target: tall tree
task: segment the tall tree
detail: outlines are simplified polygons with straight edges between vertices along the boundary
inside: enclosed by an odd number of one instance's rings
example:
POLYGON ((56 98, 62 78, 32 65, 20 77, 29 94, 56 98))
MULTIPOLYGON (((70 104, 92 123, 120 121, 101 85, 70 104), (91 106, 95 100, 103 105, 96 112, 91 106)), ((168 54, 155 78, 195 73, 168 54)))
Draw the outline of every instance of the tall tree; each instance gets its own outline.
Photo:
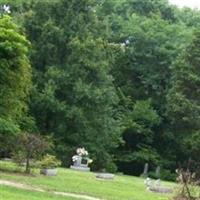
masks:
MULTIPOLYGON (((3 138, 9 137, 9 134, 14 134, 20 130, 22 120, 26 114, 27 108, 27 98, 28 98, 31 86, 31 68, 29 62, 28 55, 28 51, 30 44, 25 37, 21 32, 19 27, 15 24, 13 22, 11 18, 7 16, 3 16, 0 20, 0 83, 0 133, 1 141, 4 141, 3 138)), ((6 145, 2 145, 1 149, 6 145)))
POLYGON ((172 73, 171 88, 168 94, 168 115, 171 122, 171 127, 176 139, 177 147, 177 153, 176 155, 180 160, 197 159, 199 160, 200 144, 200 127, 199 123, 200 115, 200 95, 199 91, 200 85, 200 67, 199 63, 200 59, 200 31, 196 30, 194 34, 193 40, 186 50, 184 51, 176 61, 172 68, 172 73))
POLYGON ((169 68, 191 40, 192 29, 199 26, 199 12, 188 9, 180 9, 169 4, 167 0, 123 0, 119 1, 111 0, 83 0, 79 1, 69 0, 47 0, 43 1, 21 0, 14 1, 10 0, 0 0, 0 2, 11 2, 13 13, 17 22, 24 25, 27 34, 32 43, 31 61, 34 67, 34 89, 31 100, 31 109, 36 119, 39 129, 47 134, 52 133, 57 142, 56 150, 62 159, 70 161, 70 156, 76 146, 83 145, 91 151, 98 166, 105 167, 113 157, 114 151, 118 161, 119 167, 127 165, 122 171, 127 172, 129 167, 136 174, 140 173, 138 170, 144 162, 148 161, 153 165, 159 162, 165 167, 174 169, 177 161, 186 157, 192 152, 197 155, 199 142, 198 131, 195 135, 192 126, 186 130, 192 133, 190 138, 184 131, 183 140, 176 136, 182 131, 182 127, 176 129, 172 121, 181 115, 174 116, 172 106, 174 86, 176 77, 181 76, 181 72, 169 68), (118 142, 120 130, 124 141, 115 152, 114 148, 118 142), (193 151, 185 151, 186 146, 193 151), (96 147, 103 143, 102 148, 96 147), (97 142, 93 141, 98 138, 97 142), (122 125, 123 129, 119 129, 122 125))
MULTIPOLYGON (((165 115, 166 105, 166 96, 170 82, 171 72, 170 67, 185 45, 189 43, 191 36, 191 31, 186 29, 184 25, 172 22, 171 20, 167 19, 160 15, 158 7, 156 9, 155 1, 147 1, 146 7, 143 1, 125 1, 119 6, 121 2, 107 1, 103 5, 99 10, 100 16, 108 25, 107 31, 109 40, 114 44, 120 46, 122 50, 115 51, 115 62, 112 68, 112 74, 114 78, 114 83, 121 93, 128 101, 123 101, 119 103, 125 116, 126 128, 122 134, 125 141, 124 147, 119 148, 120 162, 120 167, 123 171, 136 174, 141 173, 138 169, 141 169, 141 164, 149 160, 153 164, 158 163, 158 159, 165 167, 174 167, 174 156, 172 145, 174 144, 172 134, 168 132, 167 128, 169 125, 165 115), (133 117, 135 112, 134 105, 137 101, 137 106, 142 104, 140 113, 145 112, 147 116, 151 116, 152 112, 160 117, 148 119, 152 119, 153 125, 149 126, 150 122, 146 120, 145 115, 141 115, 144 119, 142 124, 148 129, 142 131, 147 137, 141 137, 141 130, 137 120, 133 117), (142 148, 142 152, 143 160, 135 157, 142 148), (106 9, 109 2, 110 2, 113 12, 109 13, 106 9), (130 120, 136 124, 133 129, 132 124, 129 128, 127 125, 130 120), (130 143, 131 140, 132 148, 127 148, 130 143), (167 150, 163 149, 163 146, 166 146, 167 150), (103 12, 107 16, 102 16, 103 12), (153 143, 148 143, 149 139, 153 143), (148 12, 144 10, 148 8, 148 12), (143 101, 147 101, 145 105, 143 101), (137 7, 132 6, 137 4, 137 7), (123 162, 123 157, 126 162, 123 162), (139 7, 141 12, 138 11, 139 7), (152 12, 150 11, 152 7, 152 12)), ((163 9, 166 6, 163 0, 163 9)))
POLYGON ((32 62, 35 69, 35 93, 32 97, 32 110, 37 120, 38 125, 42 132, 52 133, 57 143, 56 150, 64 162, 70 163, 71 157, 75 148, 79 146, 85 146, 91 153, 95 161, 95 168, 103 168, 112 163, 112 157, 111 153, 119 141, 119 128, 115 111, 118 100, 114 87, 112 83, 113 79, 109 74, 110 70, 111 51, 108 43, 99 37, 100 35, 97 28, 102 26, 95 13, 94 1, 89 0, 77 1, 61 0, 59 1, 48 1, 40 2, 36 4, 31 15, 27 16, 27 20, 25 26, 30 39, 33 45, 32 62))

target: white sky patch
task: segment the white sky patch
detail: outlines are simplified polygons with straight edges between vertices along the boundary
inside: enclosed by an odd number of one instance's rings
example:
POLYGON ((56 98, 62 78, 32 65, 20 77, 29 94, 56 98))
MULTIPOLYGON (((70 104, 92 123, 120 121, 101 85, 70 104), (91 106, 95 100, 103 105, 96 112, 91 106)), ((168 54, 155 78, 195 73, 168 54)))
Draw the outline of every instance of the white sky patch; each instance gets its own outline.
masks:
POLYGON ((184 7, 184 6, 192 8, 196 8, 200 9, 200 0, 169 0, 170 3, 176 5, 180 7, 184 7))
POLYGON ((196 8, 200 9, 200 0, 169 0, 170 3, 176 5, 180 7, 184 7, 184 6, 192 8, 196 8))

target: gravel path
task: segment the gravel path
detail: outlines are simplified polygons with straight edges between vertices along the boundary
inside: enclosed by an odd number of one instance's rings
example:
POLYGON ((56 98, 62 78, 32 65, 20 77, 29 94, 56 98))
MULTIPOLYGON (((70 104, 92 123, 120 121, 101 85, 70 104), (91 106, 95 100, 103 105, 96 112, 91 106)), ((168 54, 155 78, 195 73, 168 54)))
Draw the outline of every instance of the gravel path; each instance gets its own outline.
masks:
POLYGON ((101 199, 93 197, 86 195, 77 194, 65 192, 49 191, 36 187, 29 185, 23 184, 16 182, 9 181, 5 180, 0 180, 0 185, 10 186, 13 187, 21 189, 35 191, 40 192, 44 192, 51 193, 51 194, 63 196, 76 198, 80 200, 80 199, 83 200, 83 199, 86 200, 104 200, 102 199, 101 199))

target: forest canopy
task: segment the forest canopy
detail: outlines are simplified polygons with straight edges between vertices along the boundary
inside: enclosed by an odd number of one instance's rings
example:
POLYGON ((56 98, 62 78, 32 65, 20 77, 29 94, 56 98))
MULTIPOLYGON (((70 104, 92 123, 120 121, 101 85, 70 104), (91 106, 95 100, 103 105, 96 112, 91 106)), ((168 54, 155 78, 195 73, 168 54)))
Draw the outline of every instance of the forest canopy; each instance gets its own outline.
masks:
POLYGON ((69 0, 47 0, 43 1, 23 0, 0 0, 0 5, 9 5, 11 13, 7 14, 0 10, 0 134, 0 157, 9 156, 11 151, 13 138, 22 132, 26 131, 32 134, 39 134, 52 137, 54 144, 54 153, 61 160, 63 166, 69 166, 74 152, 77 147, 86 147, 94 161, 91 166, 93 170, 119 171, 124 173, 137 175, 141 174, 145 163, 149 163, 152 171, 159 165, 168 172, 174 172, 178 165, 185 162, 189 159, 199 160, 200 146, 200 61, 200 11, 187 8, 180 9, 172 5, 166 0, 83 0, 79 1, 69 0))

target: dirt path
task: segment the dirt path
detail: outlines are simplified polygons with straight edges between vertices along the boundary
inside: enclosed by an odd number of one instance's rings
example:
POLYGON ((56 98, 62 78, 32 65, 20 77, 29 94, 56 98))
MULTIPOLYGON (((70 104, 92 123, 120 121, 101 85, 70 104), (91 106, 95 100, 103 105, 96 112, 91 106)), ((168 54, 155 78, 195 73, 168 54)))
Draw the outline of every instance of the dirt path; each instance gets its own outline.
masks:
POLYGON ((5 180, 0 180, 0 185, 10 186, 13 187, 21 189, 35 191, 40 192, 44 192, 51 193, 51 194, 63 196, 77 198, 77 199, 94 200, 104 200, 102 199, 101 199, 85 195, 70 193, 65 192, 49 191, 36 187, 29 185, 19 183, 5 180))

